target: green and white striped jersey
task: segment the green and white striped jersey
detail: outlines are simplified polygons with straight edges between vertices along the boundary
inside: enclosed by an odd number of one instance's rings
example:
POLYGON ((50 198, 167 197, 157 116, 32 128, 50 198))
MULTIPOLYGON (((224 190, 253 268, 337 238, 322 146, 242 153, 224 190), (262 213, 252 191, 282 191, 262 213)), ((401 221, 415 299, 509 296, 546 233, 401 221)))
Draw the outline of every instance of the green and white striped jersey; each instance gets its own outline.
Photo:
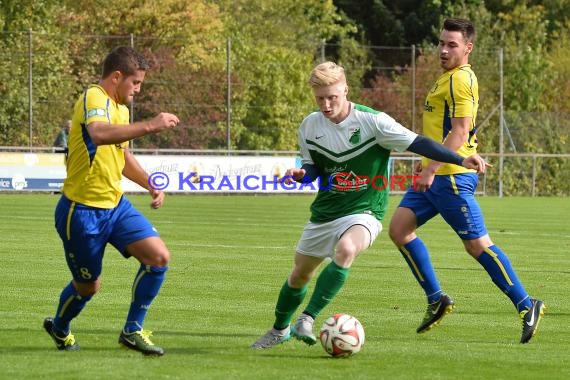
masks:
POLYGON ((314 164, 320 173, 318 194, 311 206, 311 221, 317 223, 330 221, 343 216, 359 213, 371 213, 379 220, 383 219, 387 206, 389 186, 388 169, 390 150, 405 151, 418 135, 407 129, 386 114, 362 105, 351 103, 351 109, 347 118, 338 124, 331 122, 319 111, 311 113, 302 122, 299 129, 299 142, 302 159, 302 164, 314 164))

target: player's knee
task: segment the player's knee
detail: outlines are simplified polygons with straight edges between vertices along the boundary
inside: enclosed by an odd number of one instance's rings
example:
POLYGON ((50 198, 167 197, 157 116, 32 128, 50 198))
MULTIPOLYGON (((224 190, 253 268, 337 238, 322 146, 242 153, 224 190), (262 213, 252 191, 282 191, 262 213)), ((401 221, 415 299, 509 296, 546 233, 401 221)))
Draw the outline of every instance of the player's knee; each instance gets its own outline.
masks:
POLYGON ((350 241, 341 241, 337 244, 336 251, 334 261, 339 265, 343 267, 350 267, 355 259, 358 255, 360 253, 361 249, 350 241))
POLYGON ((485 249, 493 245, 493 243, 490 239, 488 235, 475 239, 471 240, 465 240, 463 241, 466 252, 471 256, 476 259, 480 256, 485 249))
POLYGON ((402 246, 416 238, 415 232, 417 227, 417 222, 415 214, 410 209, 403 207, 399 207, 392 217, 388 230, 388 234, 393 243, 398 246, 402 246))
POLYGON ((289 286, 293 288, 301 288, 307 284, 312 279, 313 275, 313 273, 306 273, 294 270, 289 277, 288 282, 289 286))
POLYGON ((399 247, 403 246, 416 238, 415 232, 404 229, 392 224, 391 224, 389 228, 388 234, 390 238, 395 245, 399 247))
POLYGON ((152 248, 154 249, 144 251, 144 254, 138 255, 137 256, 137 252, 133 250, 134 256, 144 265, 149 265, 153 267, 167 267, 170 261, 171 256, 169 250, 165 247, 161 247, 159 248, 152 248))
POLYGON ((481 249, 474 247, 466 246, 465 249, 466 252, 471 256, 476 259, 478 259, 478 258, 482 252, 482 249, 481 249))
POLYGON ((408 232, 403 228, 397 224, 393 223, 391 223, 388 230, 388 234, 393 243, 399 246, 405 244, 405 240, 408 234, 408 232))
POLYGON ((395 225, 390 224, 388 233, 390 238, 394 244, 399 245, 401 244, 401 231, 394 226, 395 225))
POLYGON ((352 259, 359 253, 359 249, 353 242, 349 240, 345 240, 341 239, 338 243, 336 249, 336 256, 339 257, 347 259, 352 259))
POLYGON ((167 250, 161 250, 155 255, 153 259, 153 263, 149 264, 155 267, 167 267, 170 261, 170 252, 167 250))
POLYGON ((79 295, 83 297, 90 297, 94 295, 99 291, 101 284, 100 280, 98 278, 95 282, 82 283, 74 281, 73 284, 75 288, 79 295))
POLYGON ((389 226, 388 233, 389 236, 393 243, 397 245, 401 245, 404 238, 406 234, 404 229, 401 224, 398 223, 397 224, 393 218, 389 226))

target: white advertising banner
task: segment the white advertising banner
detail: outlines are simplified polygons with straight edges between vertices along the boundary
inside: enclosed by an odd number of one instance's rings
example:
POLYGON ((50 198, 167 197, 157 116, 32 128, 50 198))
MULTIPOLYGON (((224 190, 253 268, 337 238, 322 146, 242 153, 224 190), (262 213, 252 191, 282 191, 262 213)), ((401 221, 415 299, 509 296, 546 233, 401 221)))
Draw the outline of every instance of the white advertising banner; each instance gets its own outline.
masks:
POLYGON ((65 158, 64 154, 58 153, 0 153, 0 191, 59 191, 63 185, 63 181, 66 175, 65 162, 65 158))
MULTIPOLYGON (((167 192, 186 193, 203 193, 228 192, 232 193, 295 192, 313 192, 317 190, 316 184, 306 184, 294 183, 287 185, 280 181, 288 168, 300 166, 300 159, 292 156, 241 156, 177 155, 147 155, 137 154, 136 158, 148 173, 150 186, 167 192)), ((66 173, 64 153, 0 153, 0 191, 61 191, 66 173)), ((122 184, 124 192, 140 192, 147 191, 124 177, 122 184)))
MULTIPOLYGON (((164 156, 137 155, 138 160, 149 175, 149 186, 169 192, 238 192, 242 193, 271 192, 299 192, 316 191, 315 184, 303 185, 297 183, 287 185, 279 181, 285 174, 286 170, 299 165, 299 159, 295 157, 275 156, 180 156, 176 155, 164 156)), ((128 192, 137 191, 143 191, 140 187, 129 180, 123 179, 123 189, 128 192)))

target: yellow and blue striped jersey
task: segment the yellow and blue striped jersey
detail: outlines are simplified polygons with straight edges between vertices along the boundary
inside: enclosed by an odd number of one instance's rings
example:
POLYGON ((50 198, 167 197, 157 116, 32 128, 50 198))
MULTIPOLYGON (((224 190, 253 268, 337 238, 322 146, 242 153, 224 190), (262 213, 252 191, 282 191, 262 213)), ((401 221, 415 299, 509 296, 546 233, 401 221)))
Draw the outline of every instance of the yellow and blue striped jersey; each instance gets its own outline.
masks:
MULTIPOLYGON (((461 157, 466 157, 476 153, 477 143, 475 124, 479 100, 477 79, 469 64, 465 64, 444 73, 438 78, 428 93, 424 106, 423 119, 423 135, 443 144, 451 130, 451 118, 470 117, 469 138, 457 152, 461 157)), ((439 175, 447 175, 475 171, 451 164, 442 164, 435 174, 439 175)), ((423 164, 427 165, 429 159, 423 158, 423 164)))
POLYGON ((124 149, 128 147, 128 142, 110 145, 94 145, 85 127, 92 122, 105 122, 111 124, 121 124, 128 125, 130 120, 129 111, 127 107, 114 101, 100 85, 91 85, 80 97, 75 104, 68 144, 69 152, 67 162, 67 174, 62 191, 70 200, 93 207, 108 209, 113 208, 118 204, 123 193, 121 185, 122 173, 125 163, 124 149))

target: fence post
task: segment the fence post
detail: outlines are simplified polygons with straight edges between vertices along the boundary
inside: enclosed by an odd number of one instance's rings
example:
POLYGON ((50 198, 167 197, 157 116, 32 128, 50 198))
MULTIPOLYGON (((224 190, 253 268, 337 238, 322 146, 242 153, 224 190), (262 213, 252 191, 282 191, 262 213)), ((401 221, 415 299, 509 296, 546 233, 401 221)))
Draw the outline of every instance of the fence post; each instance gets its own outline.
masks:
POLYGON ((537 157, 534 153, 532 156, 533 167, 532 165, 532 192, 531 196, 534 197, 535 197, 536 182, 536 174, 537 176, 536 169, 536 159, 537 157))
POLYGON ((32 28, 29 28, 28 35, 28 59, 29 63, 28 68, 29 69, 28 76, 28 89, 29 111, 29 146, 30 152, 32 152, 33 144, 33 86, 32 82, 33 78, 32 72, 33 68, 32 37, 32 28))
MULTIPOLYGON (((132 124, 134 121, 134 101, 135 103, 134 97, 130 104, 130 123, 132 124)), ((132 33, 130 33, 130 47, 134 49, 134 34, 132 33)), ((130 148, 133 149, 135 148, 134 139, 131 139, 130 142, 130 148)))
POLYGON ((414 44, 412 44, 411 49, 411 55, 412 77, 412 87, 411 91, 412 95, 412 131, 415 132, 416 130, 416 106, 415 102, 416 92, 416 73, 415 54, 416 50, 414 44))
POLYGON ((226 55, 227 61, 226 60, 227 70, 227 88, 226 111, 226 121, 227 137, 226 135, 227 141, 227 150, 229 155, 231 148, 231 111, 232 107, 231 102, 231 40, 229 37, 227 40, 227 51, 226 55))
POLYGON ((499 48, 499 57, 500 91, 500 100, 499 132, 499 192, 498 196, 503 198, 503 181, 504 147, 503 149, 504 141, 504 108, 503 97, 504 93, 503 70, 503 48, 499 48))

